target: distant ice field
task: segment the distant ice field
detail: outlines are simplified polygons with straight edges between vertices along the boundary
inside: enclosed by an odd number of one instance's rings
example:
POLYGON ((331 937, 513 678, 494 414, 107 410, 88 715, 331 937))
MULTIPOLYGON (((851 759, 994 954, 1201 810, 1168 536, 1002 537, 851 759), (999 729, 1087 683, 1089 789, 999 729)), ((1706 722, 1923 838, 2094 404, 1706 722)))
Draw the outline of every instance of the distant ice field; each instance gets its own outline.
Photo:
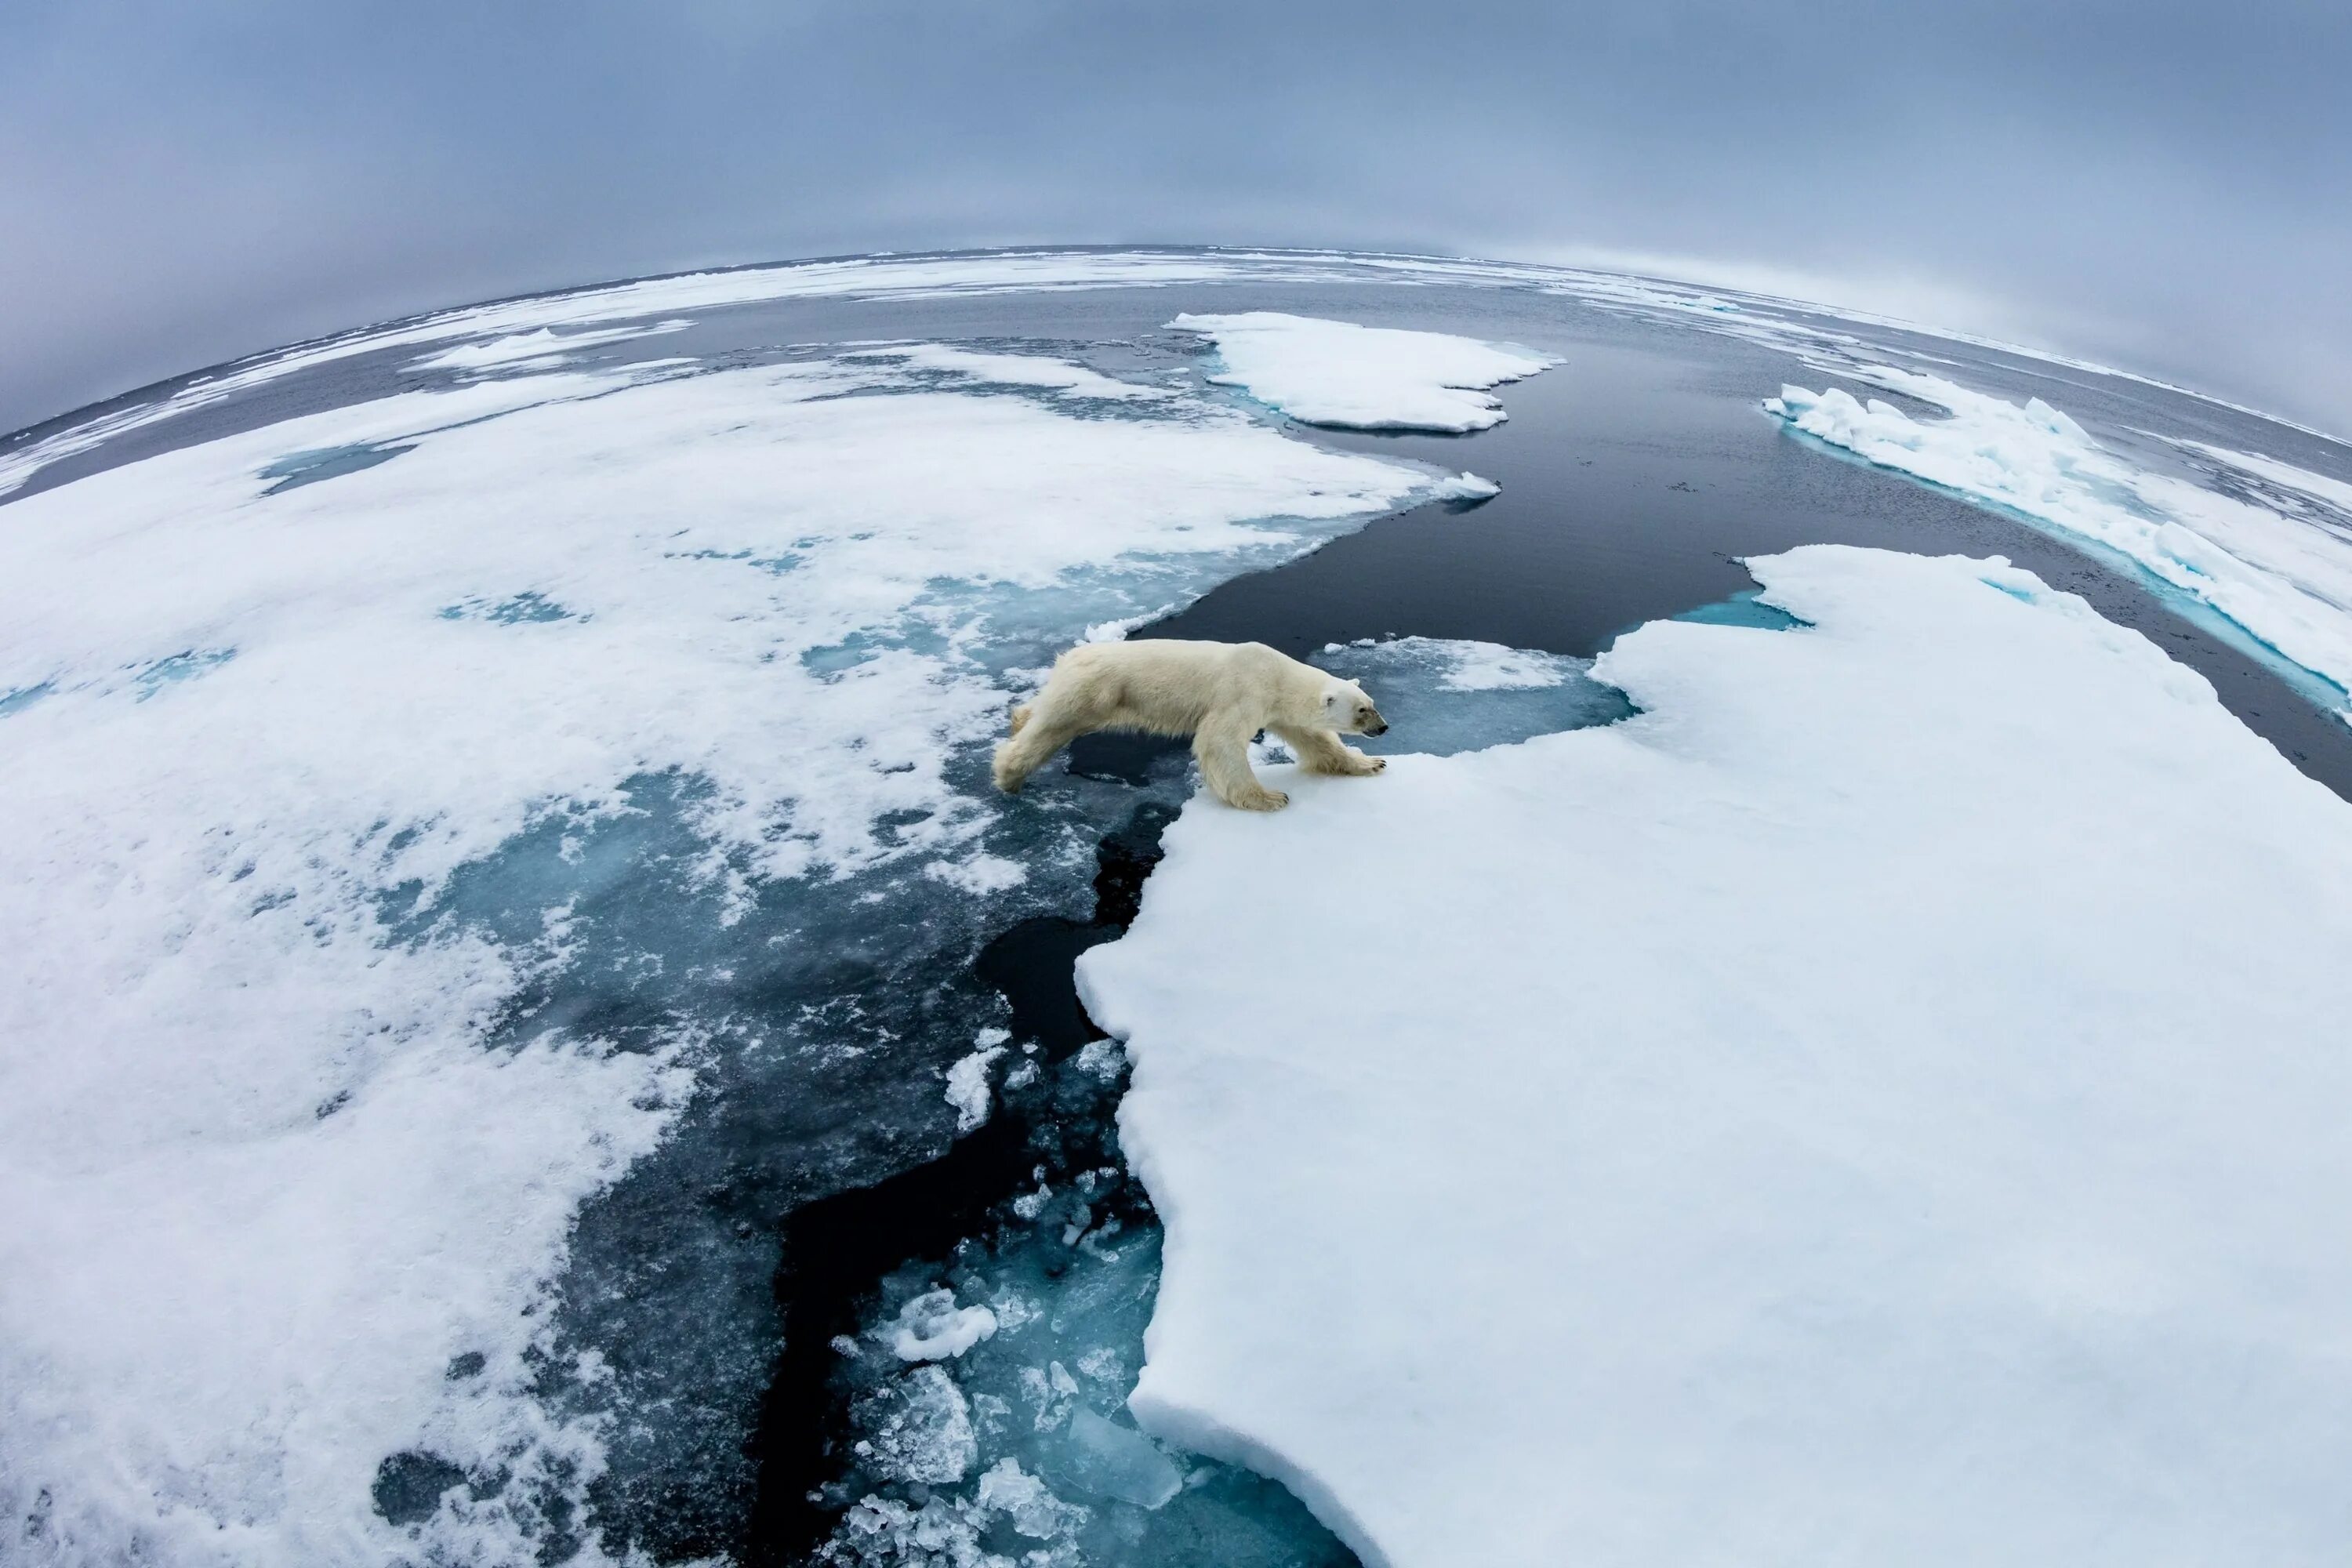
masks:
MULTIPOLYGON (((1124 1057, 1039 1044, 1037 984, 1066 995, 1072 947, 1116 936, 1164 820, 1192 795, 1181 750, 1087 743, 1010 803, 986 789, 984 760, 1008 705, 1083 636, 1256 637, 1368 684, 1396 728, 1369 746, 1415 766, 1641 721, 1610 652, 1633 628, 1787 626, 1742 562, 1822 543, 2008 561, 2210 685, 2214 723, 2352 797, 2352 729, 2340 719, 2352 453, 2319 435, 2094 368, 1749 298, 1528 267, 1276 253, 1098 251, 859 260, 630 283, 394 322, 173 383, 0 443, 0 1561, 196 1563, 839 1560, 1341 1563, 1349 1549, 1249 1469, 1298 1480, 1305 1458, 1229 1448, 1129 1412, 1164 1260, 1158 1217, 1113 1146, 1124 1057), (907 1241, 825 1310, 843 1348, 804 1391, 782 1371, 798 1289, 793 1217, 993 1138, 1018 1139, 951 1250, 900 1205, 907 1241), (1039 920, 1069 929, 1044 971, 988 957, 1039 920), (781 1433, 816 1430, 833 1469, 803 1475, 781 1433), (824 1497, 821 1539, 787 1521, 804 1490, 824 1497)), ((2010 623, 1949 616, 1935 660, 2010 623)))

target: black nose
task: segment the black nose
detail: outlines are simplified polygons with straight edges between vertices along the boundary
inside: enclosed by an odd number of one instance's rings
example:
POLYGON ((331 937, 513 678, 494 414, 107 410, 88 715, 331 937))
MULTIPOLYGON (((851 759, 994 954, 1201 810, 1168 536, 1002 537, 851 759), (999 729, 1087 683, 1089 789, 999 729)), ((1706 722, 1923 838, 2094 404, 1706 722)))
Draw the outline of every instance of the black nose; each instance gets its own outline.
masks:
POLYGON ((1378 736, 1385 733, 1389 727, 1384 721, 1379 721, 1367 729, 1365 732, 1370 736, 1378 736))

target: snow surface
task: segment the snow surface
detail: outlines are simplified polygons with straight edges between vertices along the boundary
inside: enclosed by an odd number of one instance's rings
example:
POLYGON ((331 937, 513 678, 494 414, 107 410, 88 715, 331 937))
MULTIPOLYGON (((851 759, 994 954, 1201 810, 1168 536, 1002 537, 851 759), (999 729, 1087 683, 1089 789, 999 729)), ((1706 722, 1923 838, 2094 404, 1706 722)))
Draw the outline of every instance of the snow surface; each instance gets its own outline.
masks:
POLYGON ((2004 563, 1814 546, 1750 563, 1769 601, 1812 625, 1790 632, 1662 621, 1623 637, 1595 668, 1643 710, 1623 722, 1447 758, 1397 755, 1378 780, 1282 779, 1293 806, 1265 817, 1196 800, 1171 830, 1131 932, 1079 960, 1082 996, 1135 1059, 1122 1141, 1166 1226, 1164 1276, 1131 1408, 1150 1434, 1281 1476, 1372 1564, 2116 1564, 2333 1563, 2352 1535, 2352 1363, 2344 1329, 2352 1270, 2337 1216, 2352 1195, 2352 1070, 2337 978, 2352 942, 2352 808, 2299 773, 2148 642, 2004 563))
MULTIPOLYGON (((530 375, 404 394, 159 455, 12 502, 0 538, 0 1514, 37 1522, 35 1559, 266 1564, 377 1561, 417 1547, 371 1508, 379 1461, 412 1450, 513 1483, 443 1510, 433 1550, 460 1560, 528 1559, 549 1527, 527 1510, 547 1488, 576 1501, 603 1462, 600 1430, 549 1414, 547 1384, 607 1373, 546 1364, 549 1294, 579 1205, 659 1141, 692 1089, 697 1038, 680 1027, 635 1050, 557 1030, 513 1037, 509 1003, 572 952, 561 902, 520 940, 431 913, 437 891, 534 825, 632 814, 630 779, 680 774, 715 883, 833 879, 900 864, 982 893, 1022 869, 976 849, 997 805, 956 788, 950 769, 1002 727, 1001 672, 1099 619, 1176 601, 1433 492, 1441 476, 1385 460, 1316 450, 1191 396, 1101 420, 1034 396, 955 392, 894 364, 815 359, 764 368, 530 375), (290 489, 266 477, 289 453, 402 447, 376 465, 290 489)), ((953 1435, 938 1399, 905 1432, 953 1435)))
POLYGON ((2352 533, 2307 522, 2137 465, 2101 446, 2072 418, 2035 397, 2021 406, 1927 374, 1877 365, 1859 373, 1865 379, 1946 409, 1946 420, 1917 419, 1882 399, 1860 400, 1837 387, 1816 393, 1791 384, 1764 405, 1798 432, 1875 464, 1945 488, 2122 555, 2189 604, 2208 609, 2248 635, 2261 649, 2326 683, 2319 695, 2339 708, 2352 690, 2352 533))
POLYGON ((1235 386, 1304 423, 1349 428, 1465 433, 1490 427, 1507 416, 1489 388, 1537 374, 1559 361, 1533 351, 1438 332, 1378 328, 1278 312, 1258 311, 1219 315, 1179 314, 1169 327, 1198 334, 1214 344, 1223 369, 1209 377, 1213 384, 1235 386))

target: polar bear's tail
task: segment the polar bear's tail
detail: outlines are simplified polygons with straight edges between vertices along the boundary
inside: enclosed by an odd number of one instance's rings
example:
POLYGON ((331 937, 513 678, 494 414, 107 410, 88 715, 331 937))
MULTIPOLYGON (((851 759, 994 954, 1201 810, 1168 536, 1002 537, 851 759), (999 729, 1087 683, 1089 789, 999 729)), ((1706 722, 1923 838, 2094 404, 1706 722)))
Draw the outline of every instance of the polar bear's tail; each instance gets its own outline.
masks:
POLYGON ((1032 709, 1030 705, 1017 705, 1012 710, 1010 719, 1010 735, 1017 737, 1031 720, 1032 709))

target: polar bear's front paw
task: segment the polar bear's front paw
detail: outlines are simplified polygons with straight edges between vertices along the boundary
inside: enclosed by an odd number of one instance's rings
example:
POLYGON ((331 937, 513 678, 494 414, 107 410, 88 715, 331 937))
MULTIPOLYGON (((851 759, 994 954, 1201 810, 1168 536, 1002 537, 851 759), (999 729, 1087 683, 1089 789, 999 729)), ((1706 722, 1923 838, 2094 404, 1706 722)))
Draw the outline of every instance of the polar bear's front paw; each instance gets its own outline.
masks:
POLYGON ((1238 809, 1268 812, 1281 809, 1288 804, 1289 796, 1282 792, 1261 789, 1254 792, 1237 795, 1230 803, 1238 809))
POLYGON ((1361 775, 1376 774, 1385 770, 1386 764, 1385 758, 1370 757, 1363 760, 1363 763, 1356 770, 1361 775))

